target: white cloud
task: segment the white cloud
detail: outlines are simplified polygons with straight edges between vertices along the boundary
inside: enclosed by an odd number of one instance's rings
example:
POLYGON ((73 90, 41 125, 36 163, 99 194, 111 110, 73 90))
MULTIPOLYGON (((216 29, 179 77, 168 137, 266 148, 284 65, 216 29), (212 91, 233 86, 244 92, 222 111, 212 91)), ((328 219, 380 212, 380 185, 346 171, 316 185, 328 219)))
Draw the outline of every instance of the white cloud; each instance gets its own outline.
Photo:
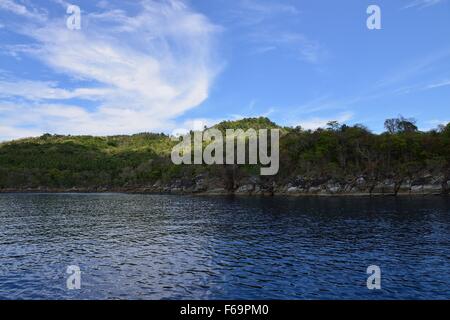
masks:
MULTIPOLYGON (((241 120, 245 118, 250 118, 267 117, 272 114, 276 111, 274 108, 270 108, 262 113, 257 113, 237 114, 232 114, 227 117, 217 118, 193 118, 184 120, 180 126, 172 130, 172 134, 189 132, 191 130, 203 130, 205 126, 209 128, 224 121, 234 121, 241 120)), ((256 102, 255 100, 252 100, 249 105, 248 109, 252 109, 256 102)))
POLYGON ((428 85, 427 87, 426 85, 426 89, 432 89, 446 86, 450 86, 450 80, 444 80, 442 81, 428 85))
POLYGON ((444 2, 444 0, 415 0, 404 6, 404 9, 415 8, 419 8, 421 9, 427 7, 433 6, 438 4, 444 2))
POLYGON ((228 12, 229 18, 237 25, 241 27, 256 27, 260 28, 264 26, 276 17, 282 16, 291 17, 297 17, 300 13, 299 9, 295 6, 288 4, 281 3, 273 1, 253 0, 241 0, 236 2, 232 9, 228 12))
POLYGON ((182 127, 188 130, 203 130, 205 126, 207 127, 211 127, 225 120, 226 119, 220 118, 215 119, 207 118, 197 118, 193 119, 188 119, 184 121, 182 127))
MULTIPOLYGON (((143 0, 134 4, 140 6, 138 15, 133 15, 121 10, 112 10, 82 15, 82 31, 67 30, 64 19, 50 20, 40 26, 26 24, 23 31, 39 44, 33 48, 33 56, 59 74, 67 76, 77 83, 88 82, 95 85, 80 85, 70 90, 61 86, 59 82, 34 81, 26 79, 0 80, 0 96, 29 100, 27 107, 18 104, 14 110, 0 112, 0 126, 9 127, 8 132, 12 131, 11 120, 21 118, 16 115, 25 108, 29 115, 27 126, 38 132, 52 132, 76 134, 111 134, 170 129, 174 118, 199 105, 208 97, 208 92, 215 75, 219 71, 215 62, 215 36, 220 29, 214 25, 204 16, 195 12, 181 1, 173 0, 162 2, 143 0), (96 107, 87 109, 59 101, 51 107, 53 100, 65 100, 74 98, 99 102, 96 107)), ((18 129, 18 136, 25 132, 18 129)))
POLYGON ((424 124, 420 126, 419 130, 423 131, 427 131, 435 129, 442 125, 442 126, 446 126, 449 122, 450 124, 450 120, 439 120, 433 119, 435 120, 430 120, 425 122, 424 124))
POLYGON ((8 126, 0 125, 0 136, 4 142, 5 141, 13 140, 25 137, 30 137, 39 135, 40 133, 39 131, 20 128, 8 126))
POLYGON ((259 53, 259 54, 278 49, 285 50, 301 60, 314 64, 321 62, 328 57, 328 53, 324 46, 318 41, 309 39, 308 37, 303 34, 289 31, 283 31, 267 30, 263 32, 256 31, 249 35, 250 41, 254 42, 257 47, 253 53, 259 53))
POLYGON ((318 63, 328 56, 328 52, 323 44, 299 32, 295 24, 299 19, 301 12, 297 6, 289 4, 274 1, 254 0, 242 0, 237 2, 230 14, 230 18, 238 28, 243 41, 253 43, 254 48, 248 54, 264 54, 276 50, 282 50, 289 55, 306 62, 314 64, 318 63), (282 25, 279 21, 283 21, 282 25))
POLYGON ((318 117, 314 117, 298 121, 295 125, 299 125, 300 126, 304 129, 309 130, 309 129, 314 130, 314 129, 326 127, 327 123, 331 121, 337 121, 340 123, 344 123, 347 121, 351 120, 353 117, 353 113, 349 112, 345 112, 333 117, 326 118, 318 117))
POLYGON ((288 4, 279 3, 273 2, 266 2, 259 0, 258 1, 254 0, 242 0, 240 3, 241 8, 247 11, 253 11, 253 16, 258 13, 262 17, 269 17, 275 14, 285 14, 298 15, 300 12, 298 8, 292 5, 288 4))
POLYGON ((62 100, 77 98, 82 98, 88 100, 97 100, 102 98, 107 95, 111 95, 114 93, 112 89, 92 88, 79 88, 72 90, 60 89, 55 82, 33 81, 24 80, 20 81, 4 81, 0 80, 0 97, 7 98, 15 97, 33 101, 46 100, 51 100, 55 99, 62 100))
POLYGON ((16 1, 10 0, 0 0, 0 9, 2 9, 10 12, 14 14, 22 16, 28 18, 37 19, 35 20, 45 21, 47 18, 46 14, 42 13, 35 9, 30 9, 21 4, 14 2, 16 1))
POLYGON ((108 5, 108 1, 104 0, 100 0, 102 1, 97 2, 97 7, 102 8, 107 8, 109 4, 108 5))
POLYGON ((450 50, 447 48, 433 52, 418 59, 410 60, 400 64, 400 66, 375 83, 371 90, 365 93, 366 96, 370 94, 376 97, 386 97, 387 95, 410 94, 447 85, 448 79, 436 83, 428 84, 424 83, 424 79, 434 76, 431 72, 438 70, 444 71, 446 68, 445 60, 446 62, 450 56, 450 50))

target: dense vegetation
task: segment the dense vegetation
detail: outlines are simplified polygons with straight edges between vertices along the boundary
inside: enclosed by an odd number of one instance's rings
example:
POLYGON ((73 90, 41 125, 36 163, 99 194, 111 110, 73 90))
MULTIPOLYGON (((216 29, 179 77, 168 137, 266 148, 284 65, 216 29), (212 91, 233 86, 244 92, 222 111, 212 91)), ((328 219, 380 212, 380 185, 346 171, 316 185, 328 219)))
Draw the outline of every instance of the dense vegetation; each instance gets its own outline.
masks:
MULTIPOLYGON (((143 133, 130 136, 113 136, 107 137, 44 135, 38 138, 29 138, 0 144, 0 189, 35 189, 40 187, 69 189, 74 187, 81 188, 101 188, 108 189, 150 186, 156 183, 167 183, 175 179, 192 179, 200 174, 220 177, 229 175, 229 166, 204 166, 200 165, 182 166, 173 165, 170 159, 171 148, 177 143, 164 134, 143 133)), ((424 173, 444 176, 447 182, 450 177, 450 124, 424 133, 417 129, 414 120, 401 118, 391 119, 385 121, 386 132, 379 134, 372 133, 362 125, 347 126, 331 121, 326 128, 313 131, 286 127, 280 128, 282 133, 280 144, 280 170, 278 175, 267 179, 285 183, 299 176, 321 179, 340 179, 347 180, 362 176, 375 180, 390 178, 400 184, 406 179, 410 179, 424 173)), ((222 130, 229 128, 279 128, 276 124, 265 118, 251 118, 243 120, 223 122, 215 126, 222 130)), ((255 174, 255 166, 232 166, 234 180, 255 174)))

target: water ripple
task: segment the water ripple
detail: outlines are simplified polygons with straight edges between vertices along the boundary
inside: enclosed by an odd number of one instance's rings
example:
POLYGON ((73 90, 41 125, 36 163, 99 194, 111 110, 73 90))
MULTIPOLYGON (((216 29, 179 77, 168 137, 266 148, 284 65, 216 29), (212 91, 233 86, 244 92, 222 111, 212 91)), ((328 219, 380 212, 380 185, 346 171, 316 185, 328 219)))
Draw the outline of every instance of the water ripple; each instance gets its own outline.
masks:
POLYGON ((270 198, 186 197, 151 195, 99 194, 2 194, 0 198, 0 299, 363 299, 426 299, 450 299, 450 206, 449 199, 436 197, 428 198, 270 198), (366 267, 374 263, 382 268, 382 291, 369 291, 366 287, 366 267), (66 267, 77 264, 82 270, 82 290, 66 290, 66 267))

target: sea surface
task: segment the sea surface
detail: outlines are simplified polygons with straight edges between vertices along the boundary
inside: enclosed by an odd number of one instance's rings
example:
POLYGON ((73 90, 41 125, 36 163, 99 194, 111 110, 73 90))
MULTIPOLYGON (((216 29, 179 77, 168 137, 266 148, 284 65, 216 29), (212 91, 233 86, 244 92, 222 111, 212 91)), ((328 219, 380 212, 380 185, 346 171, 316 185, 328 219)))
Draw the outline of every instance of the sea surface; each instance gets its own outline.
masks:
POLYGON ((213 197, 111 194, 0 194, 0 299, 450 299, 450 199, 442 197, 382 197, 376 198, 330 197, 305 198, 213 197), (381 274, 381 290, 368 290, 367 285, 367 268, 372 265, 380 266, 381 274), (80 290, 67 288, 68 266, 77 266, 81 269, 80 290))

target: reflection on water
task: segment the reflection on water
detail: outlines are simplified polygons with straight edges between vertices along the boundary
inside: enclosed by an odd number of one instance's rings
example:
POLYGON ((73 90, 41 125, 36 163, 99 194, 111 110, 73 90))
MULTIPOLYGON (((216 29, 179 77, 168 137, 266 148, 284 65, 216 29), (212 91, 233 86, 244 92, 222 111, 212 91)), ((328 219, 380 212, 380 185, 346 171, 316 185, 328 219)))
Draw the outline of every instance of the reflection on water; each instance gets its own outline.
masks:
POLYGON ((2 194, 0 198, 0 299, 134 299, 317 299, 450 298, 450 200, 446 198, 244 198, 108 194, 49 194, 2 194), (382 273, 382 291, 369 291, 366 286, 366 267, 374 264, 380 266, 382 273), (66 290, 66 267, 77 264, 81 268, 82 290, 66 290))

